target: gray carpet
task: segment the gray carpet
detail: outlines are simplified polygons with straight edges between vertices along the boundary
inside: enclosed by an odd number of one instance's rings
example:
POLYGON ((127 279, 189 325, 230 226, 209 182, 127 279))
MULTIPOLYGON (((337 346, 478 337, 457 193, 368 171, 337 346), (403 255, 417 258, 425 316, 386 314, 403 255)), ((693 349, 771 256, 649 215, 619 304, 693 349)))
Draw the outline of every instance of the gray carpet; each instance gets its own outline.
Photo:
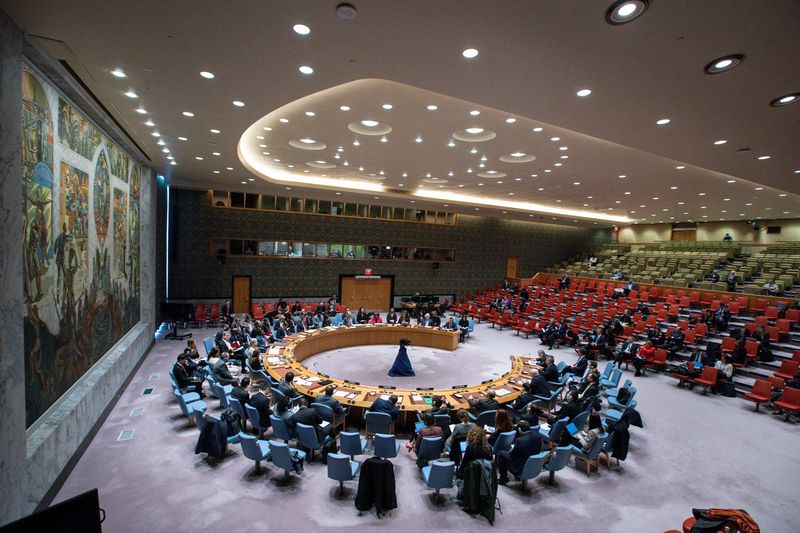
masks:
MULTIPOLYGON (((437 508, 406 449, 394 460, 399 508, 381 520, 373 512, 359 517, 352 503, 357 482, 351 482, 343 500, 334 499, 337 483, 327 479, 325 465, 315 462, 286 486, 278 486, 284 474, 266 462, 260 475, 254 475, 254 463, 244 458, 238 445, 231 446, 227 459, 213 466, 193 453, 198 430, 184 419, 172 398, 168 370, 183 344, 173 341, 158 341, 58 494, 56 502, 97 486, 107 517, 103 530, 117 532, 215 530, 239 528, 252 531, 316 531, 359 528, 398 531, 444 530, 475 531, 489 526, 485 519, 469 517, 452 500, 437 508), (118 435, 125 429, 136 429, 131 440, 117 442, 118 435), (155 387, 151 395, 141 395, 145 387, 155 387), (130 416, 136 407, 144 408, 139 416, 130 416)), ((516 482, 500 488, 498 496, 503 512, 497 514, 496 526, 511 531, 562 531, 659 532, 679 527, 694 507, 734 507, 747 509, 766 533, 800 531, 796 491, 800 470, 797 424, 788 424, 766 412, 753 413, 751 402, 678 389, 673 378, 650 375, 634 379, 645 429, 633 428, 629 459, 610 472, 605 466, 588 478, 583 469, 570 466, 557 475, 558 487, 549 486, 544 475, 530 484, 528 495, 522 495, 516 482)), ((481 323, 467 346, 452 354, 419 348, 410 355, 419 374, 413 386, 476 383, 510 367, 509 354, 536 353, 539 340, 516 337, 512 331, 498 332, 481 323)), ((316 357, 319 369, 338 377, 348 377, 365 383, 382 378, 395 353, 393 346, 375 359, 372 347, 342 350, 335 361, 324 353, 316 357)), ((557 360, 574 361, 574 352, 554 349, 557 360)), ((210 412, 219 414, 218 401, 209 398, 210 412)), ((454 497, 453 490, 442 493, 454 497)))

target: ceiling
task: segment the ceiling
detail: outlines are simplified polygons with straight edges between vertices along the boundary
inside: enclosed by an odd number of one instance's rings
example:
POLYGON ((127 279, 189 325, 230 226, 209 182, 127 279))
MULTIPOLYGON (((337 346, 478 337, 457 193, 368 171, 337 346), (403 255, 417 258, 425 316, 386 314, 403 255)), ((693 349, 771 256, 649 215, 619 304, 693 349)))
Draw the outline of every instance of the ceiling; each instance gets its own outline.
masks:
POLYGON ((0 0, 1 7, 48 53, 66 62, 151 159, 151 164, 174 185, 365 201, 397 206, 444 206, 451 211, 521 219, 542 218, 572 225, 789 218, 800 218, 800 103, 776 108, 768 104, 777 97, 799 91, 800 2, 783 0, 761 3, 744 0, 652 0, 643 16, 621 27, 608 24, 603 17, 613 0, 507 1, 488 11, 486 1, 356 1, 357 16, 349 21, 336 15, 336 2, 191 2, 161 2, 0 0), (744 54, 741 66, 720 74, 705 74, 704 65, 728 54, 744 54), (306 36, 292 30, 299 22, 312 30, 306 36), (470 47, 480 52, 470 60, 461 53, 470 47), (300 66, 312 66, 313 74, 302 74, 300 66), (110 74, 117 68, 127 75, 123 79, 110 74), (471 135, 466 128, 486 130, 471 135))

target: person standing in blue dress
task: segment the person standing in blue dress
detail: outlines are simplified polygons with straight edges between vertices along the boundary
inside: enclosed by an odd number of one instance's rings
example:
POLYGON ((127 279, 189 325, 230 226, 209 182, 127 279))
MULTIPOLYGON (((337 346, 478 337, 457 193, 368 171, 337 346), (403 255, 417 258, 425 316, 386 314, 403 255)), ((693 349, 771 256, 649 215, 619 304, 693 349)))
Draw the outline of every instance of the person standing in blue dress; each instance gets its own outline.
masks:
POLYGON ((392 367, 388 373, 389 376, 394 377, 406 377, 415 376, 410 360, 408 356, 406 347, 412 343, 406 338, 400 340, 399 345, 400 347, 397 355, 392 367))

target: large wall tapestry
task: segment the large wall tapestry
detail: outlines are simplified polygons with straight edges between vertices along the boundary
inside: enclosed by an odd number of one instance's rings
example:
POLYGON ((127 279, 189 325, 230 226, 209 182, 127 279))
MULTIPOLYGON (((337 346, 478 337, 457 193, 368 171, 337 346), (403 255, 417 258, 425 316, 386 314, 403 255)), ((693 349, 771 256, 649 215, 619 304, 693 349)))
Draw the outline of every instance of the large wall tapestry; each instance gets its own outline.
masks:
POLYGON ((138 321, 140 312, 139 233, 141 181, 146 170, 113 143, 54 87, 25 66, 22 75, 22 108, 24 231, 22 242, 24 250, 24 300, 26 305, 24 331, 26 359, 26 421, 30 426, 138 321))

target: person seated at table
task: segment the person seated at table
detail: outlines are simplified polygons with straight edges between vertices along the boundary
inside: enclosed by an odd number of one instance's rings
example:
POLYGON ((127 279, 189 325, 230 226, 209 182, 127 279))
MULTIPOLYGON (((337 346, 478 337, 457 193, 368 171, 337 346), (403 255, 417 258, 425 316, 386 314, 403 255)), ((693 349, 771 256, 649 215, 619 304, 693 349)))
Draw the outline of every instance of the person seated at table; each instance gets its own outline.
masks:
POLYGON ((507 409, 501 408, 496 411, 496 412, 493 424, 494 431, 488 436, 488 442, 490 446, 494 446, 501 433, 509 431, 514 428, 514 423, 507 409))
POLYGON ((683 349, 685 337, 685 333, 680 328, 676 328, 669 336, 664 343, 657 347, 667 350, 669 354, 668 359, 673 359, 678 351, 683 349))
POLYGON ((582 411, 582 403, 578 397, 579 393, 577 389, 572 389, 567 394, 567 400, 557 412, 548 417, 548 423, 552 426, 557 421, 564 418, 571 420, 582 411))
POLYGON ((261 353, 259 349, 254 349, 251 353, 249 361, 250 368, 255 371, 263 370, 263 365, 261 359, 261 353))
POLYGON ((632 361, 633 364, 636 369, 635 376, 641 376, 645 374, 644 369, 645 363, 654 363, 655 353, 656 349, 652 341, 649 340, 639 348, 636 355, 632 361))
POLYGON ((544 370, 543 368, 542 374, 546 381, 551 382, 555 382, 559 381, 559 374, 558 369, 554 362, 554 357, 551 355, 547 355, 545 361, 544 370))
POLYGON ((450 331, 458 331, 459 329, 458 325, 455 322, 454 317, 450 316, 448 319, 442 326, 442 329, 450 331))
POLYGON ((413 450, 415 454, 418 454, 422 439, 426 437, 443 437, 443 431, 441 427, 436 424, 434 415, 428 413, 422 414, 422 420, 425 426, 418 431, 417 432, 416 437, 413 443, 413 450))
POLYGON ((341 405, 339 401, 333 395, 335 391, 335 387, 332 385, 327 385, 323 393, 315 398, 314 402, 325 405, 331 408, 334 413, 337 417, 345 414, 346 410, 341 405))
POLYGON ((460 334, 459 338, 459 342, 464 342, 467 335, 469 331, 469 321, 465 312, 461 317, 458 323, 458 326, 460 334))
POLYGON ((396 395, 392 395, 386 400, 385 400, 379 396, 371 405, 368 410, 374 412, 380 412, 388 414, 391 416, 393 421, 395 421, 400 410, 397 406, 398 398, 396 395))
POLYGON ((430 325, 434 327, 440 327, 441 325, 441 319, 438 314, 438 312, 434 310, 431 314, 430 317, 430 325))
POLYGON ((568 431, 564 431, 561 438, 560 445, 565 446, 571 445, 581 449, 585 452, 589 451, 597 438, 605 433, 599 413, 593 411, 588 418, 586 428, 578 428, 579 432, 572 436, 568 431))
POLYGON ((266 426, 270 425, 270 421, 269 417, 272 413, 270 405, 269 391, 270 385, 268 381, 263 381, 257 388, 256 393, 250 396, 249 404, 258 411, 260 420, 262 426, 266 426))
POLYGON ((366 324, 369 320, 369 316, 367 312, 365 311, 364 307, 360 307, 358 312, 357 313, 355 318, 355 322, 359 324, 366 324))
POLYGON ((572 374, 578 376, 582 376, 586 370, 589 360, 589 348, 585 347, 579 349, 579 358, 574 364, 570 366, 566 366, 561 372, 562 375, 567 374, 572 374))
POLYGON ((317 329, 323 328, 326 315, 325 312, 318 312, 314 314, 312 321, 314 328, 317 329))
POLYGON ((323 426, 323 419, 315 409, 309 406, 306 398, 302 398, 297 401, 299 409, 293 414, 289 420, 292 426, 296 429, 298 423, 314 427, 319 443, 322 444, 323 452, 323 462, 326 461, 327 454, 326 447, 334 437, 333 430, 333 424, 327 424, 323 426))
POLYGON ((301 314, 303 310, 300 301, 296 301, 292 306, 290 312, 293 315, 297 315, 301 314))
POLYGON ((403 326, 409 326, 411 322, 411 318, 408 311, 407 310, 403 310, 399 319, 398 324, 399 324, 403 326))
POLYGON ((370 316, 370 317, 368 321, 369 324, 381 324, 384 322, 383 321, 379 313, 375 313, 370 316))
POLYGON ((191 373, 189 369, 189 360, 188 356, 184 354, 180 354, 173 368, 174 377, 179 389, 184 390, 188 387, 192 386, 196 387, 197 391, 201 397, 205 396, 202 391, 203 379, 191 373))
POLYGON ((432 319, 431 321, 431 316, 429 313, 425 313, 422 317, 418 319, 417 324, 417 325, 425 327, 429 327, 433 326, 432 319))
POLYGON ((723 354, 718 362, 716 362, 714 366, 718 369, 717 378, 717 383, 712 389, 713 393, 720 394, 723 392, 725 384, 731 382, 735 371, 734 367, 731 363, 727 355, 723 354))
POLYGON ((305 313, 301 321, 302 326, 305 331, 309 331, 315 329, 315 325, 313 321, 313 315, 310 313, 305 313))
POLYGON ((478 415, 483 412, 498 409, 500 404, 496 399, 496 392, 492 389, 486 390, 486 397, 479 399, 477 399, 471 396, 468 398, 468 402, 471 406, 474 414, 478 415))
POLYGON ((509 450, 503 450, 498 452, 496 459, 499 478, 498 483, 504 485, 509 482, 508 472, 517 477, 521 474, 528 457, 537 454, 541 452, 541 439, 536 431, 531 431, 530 425, 527 421, 523 420, 517 424, 517 434, 515 438, 513 447, 509 450))
POLYGON ((186 348, 185 348, 184 352, 190 359, 197 360, 200 356, 196 346, 196 342, 195 339, 188 339, 186 348))
POLYGON ((422 412, 422 414, 427 413, 433 415, 449 415, 450 411, 450 405, 446 402, 444 396, 434 395, 432 398, 432 407, 422 412))
POLYGON ((249 359, 252 355, 252 353, 256 350, 258 350, 258 343, 257 339, 252 339, 245 350, 245 356, 249 359))
POLYGON ((395 324, 398 322, 399 318, 397 314, 396 313, 394 308, 391 308, 387 314, 386 321, 384 321, 388 324, 395 324))
POLYGON ((213 374, 216 380, 223 385, 235 385, 237 380, 233 377, 228 368, 227 363, 230 358, 230 352, 222 352, 220 356, 212 367, 213 374))
POLYGON ((485 460, 492 461, 492 450, 487 440, 486 433, 480 428, 473 425, 467 433, 465 439, 467 444, 462 458, 459 465, 456 475, 459 479, 463 479, 464 471, 467 466, 471 461, 484 459, 485 460))
POLYGON ((354 319, 352 314, 350 310, 346 309, 342 316, 341 325, 344 326, 352 326, 354 323, 354 319))
POLYGON ((234 386, 231 392, 231 397, 237 399, 242 405, 243 408, 245 404, 248 404, 250 399, 250 395, 248 391, 250 384, 250 380, 247 376, 241 379, 238 385, 234 386))
POLYGON ((285 338, 289 334, 284 327, 282 321, 276 320, 273 326, 273 335, 275 340, 281 340, 285 338))
POLYGON ((275 404, 276 415, 287 419, 292 414, 290 408, 296 399, 301 395, 294 386, 293 381, 295 376, 293 372, 290 371, 285 374, 284 379, 279 382, 276 388, 283 396, 275 404))

